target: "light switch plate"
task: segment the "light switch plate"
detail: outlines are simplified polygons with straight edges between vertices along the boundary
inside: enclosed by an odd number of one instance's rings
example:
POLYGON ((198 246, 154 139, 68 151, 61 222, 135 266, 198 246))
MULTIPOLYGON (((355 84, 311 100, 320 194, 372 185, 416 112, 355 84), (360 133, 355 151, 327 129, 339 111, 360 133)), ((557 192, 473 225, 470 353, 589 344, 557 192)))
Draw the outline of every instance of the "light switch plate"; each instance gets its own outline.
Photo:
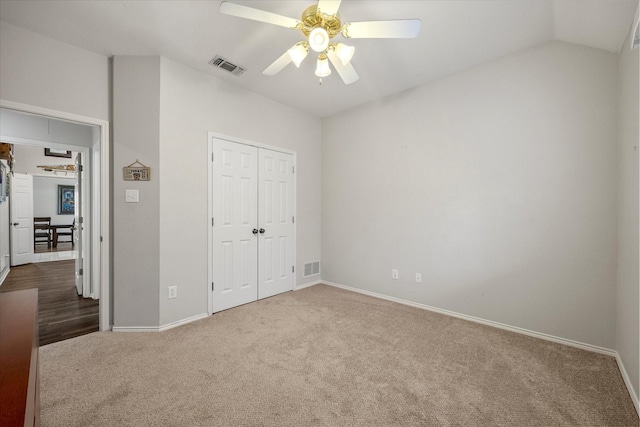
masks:
POLYGON ((139 190, 135 189, 126 189, 125 192, 125 202, 128 203, 138 203, 139 201, 139 190))

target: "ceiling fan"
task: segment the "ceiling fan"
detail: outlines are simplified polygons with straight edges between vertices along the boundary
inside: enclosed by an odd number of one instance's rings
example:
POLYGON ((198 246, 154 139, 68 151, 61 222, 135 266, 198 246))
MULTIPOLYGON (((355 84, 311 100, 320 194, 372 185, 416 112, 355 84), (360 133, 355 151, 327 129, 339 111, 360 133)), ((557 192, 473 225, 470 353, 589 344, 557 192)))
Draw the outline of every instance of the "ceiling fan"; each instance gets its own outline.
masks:
POLYGON ((300 20, 234 3, 223 1, 220 6, 220 12, 224 14, 281 26, 301 31, 305 35, 305 40, 297 43, 264 70, 263 74, 272 76, 278 73, 292 62, 298 68, 311 49, 318 54, 315 75, 321 78, 331 75, 329 60, 345 84, 351 84, 360 78, 351 63, 355 48, 331 40, 339 34, 346 38, 413 38, 418 35, 421 23, 420 19, 409 19, 342 23, 341 18, 338 12, 341 0, 319 0, 317 5, 308 6, 303 12, 300 20))

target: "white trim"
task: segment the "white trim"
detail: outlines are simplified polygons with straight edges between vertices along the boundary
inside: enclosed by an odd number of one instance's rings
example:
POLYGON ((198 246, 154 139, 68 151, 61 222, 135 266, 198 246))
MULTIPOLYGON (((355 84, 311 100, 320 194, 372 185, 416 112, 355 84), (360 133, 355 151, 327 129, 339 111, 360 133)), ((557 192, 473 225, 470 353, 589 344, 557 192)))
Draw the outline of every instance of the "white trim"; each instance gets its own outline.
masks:
POLYGON ((616 358, 617 352, 614 350, 605 348, 564 338, 554 336, 509 325, 447 310, 389 296, 323 280, 322 283, 335 287, 347 290, 406 305, 438 313, 505 330, 549 341, 567 345, 589 351, 611 356, 616 358))
MULTIPOLYGON (((213 151, 213 138, 260 148, 292 155, 293 157, 293 166, 295 171, 293 175, 293 202, 292 215, 296 220, 293 224, 293 247, 292 260, 293 266, 297 267, 297 209, 297 153, 294 151, 248 140, 229 136, 209 131, 207 140, 208 152, 208 181, 207 185, 208 215, 208 252, 207 259, 208 279, 207 283, 208 307, 209 316, 213 314, 213 292, 211 284, 213 281, 213 269, 211 259, 213 252, 213 228, 210 222, 213 217, 212 181, 213 179, 213 163, 212 159, 213 151)), ((300 271, 296 271, 293 275, 293 285, 292 290, 297 290, 297 276, 300 271)))
POLYGON ((112 332, 159 332, 159 327, 118 327, 112 326, 111 328, 112 332))
POLYGON ((258 148, 262 148, 267 149, 273 151, 279 152, 296 156, 296 151, 294 151, 280 147, 265 144, 245 139, 230 136, 209 131, 208 134, 208 142, 211 142, 212 137, 236 143, 253 146, 258 148))
POLYGON ((159 327, 158 329, 160 332, 180 326, 199 320, 209 317, 209 313, 204 313, 184 319, 166 324, 159 327))
POLYGON ((321 280, 316 280, 316 281, 305 283, 294 287, 294 291, 300 290, 303 289, 317 285, 322 283, 326 283, 321 280))
POLYGON ((3 273, 0 273, 0 287, 8 275, 10 271, 10 267, 7 267, 3 273))
POLYGON ((161 332, 180 326, 199 320, 209 317, 209 314, 203 313, 198 315, 185 319, 157 327, 112 327, 112 332, 161 332))
POLYGON ((630 379, 620 356, 617 351, 615 355, 616 361, 623 379, 631 398, 637 413, 640 417, 640 411, 639 400, 634 390, 630 379))
POLYGON ((100 271, 100 294, 99 315, 100 331, 110 330, 110 308, 111 304, 110 295, 110 273, 111 269, 110 248, 110 166, 110 158, 109 121, 46 108, 0 99, 0 107, 31 114, 34 114, 87 125, 96 126, 100 129, 100 170, 97 176, 98 171, 94 169, 94 176, 100 184, 99 208, 92 212, 94 224, 99 224, 99 229, 101 240, 94 243, 94 250, 99 253, 100 265, 98 266, 100 271))

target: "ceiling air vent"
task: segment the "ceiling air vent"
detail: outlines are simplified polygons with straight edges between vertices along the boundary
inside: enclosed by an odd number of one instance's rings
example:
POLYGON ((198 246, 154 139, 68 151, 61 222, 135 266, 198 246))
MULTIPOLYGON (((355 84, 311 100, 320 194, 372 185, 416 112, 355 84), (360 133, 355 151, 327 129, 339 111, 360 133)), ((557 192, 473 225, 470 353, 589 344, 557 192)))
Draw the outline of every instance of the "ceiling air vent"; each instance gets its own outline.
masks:
POLYGON ((209 61, 209 64, 221 69, 227 71, 236 76, 240 76, 245 70, 245 69, 234 64, 228 61, 224 58, 218 55, 216 55, 213 59, 209 61))

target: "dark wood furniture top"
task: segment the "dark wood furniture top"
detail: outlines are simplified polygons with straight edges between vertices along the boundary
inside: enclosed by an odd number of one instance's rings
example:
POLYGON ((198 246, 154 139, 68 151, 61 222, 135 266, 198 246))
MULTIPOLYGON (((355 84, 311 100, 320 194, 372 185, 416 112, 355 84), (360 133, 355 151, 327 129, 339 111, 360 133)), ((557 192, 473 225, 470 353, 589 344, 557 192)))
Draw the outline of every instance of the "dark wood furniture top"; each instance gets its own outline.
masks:
POLYGON ((38 289, 27 289, 18 291, 0 293, 0 425, 4 427, 25 426, 39 426, 39 411, 38 349, 39 344, 38 331, 38 289))

